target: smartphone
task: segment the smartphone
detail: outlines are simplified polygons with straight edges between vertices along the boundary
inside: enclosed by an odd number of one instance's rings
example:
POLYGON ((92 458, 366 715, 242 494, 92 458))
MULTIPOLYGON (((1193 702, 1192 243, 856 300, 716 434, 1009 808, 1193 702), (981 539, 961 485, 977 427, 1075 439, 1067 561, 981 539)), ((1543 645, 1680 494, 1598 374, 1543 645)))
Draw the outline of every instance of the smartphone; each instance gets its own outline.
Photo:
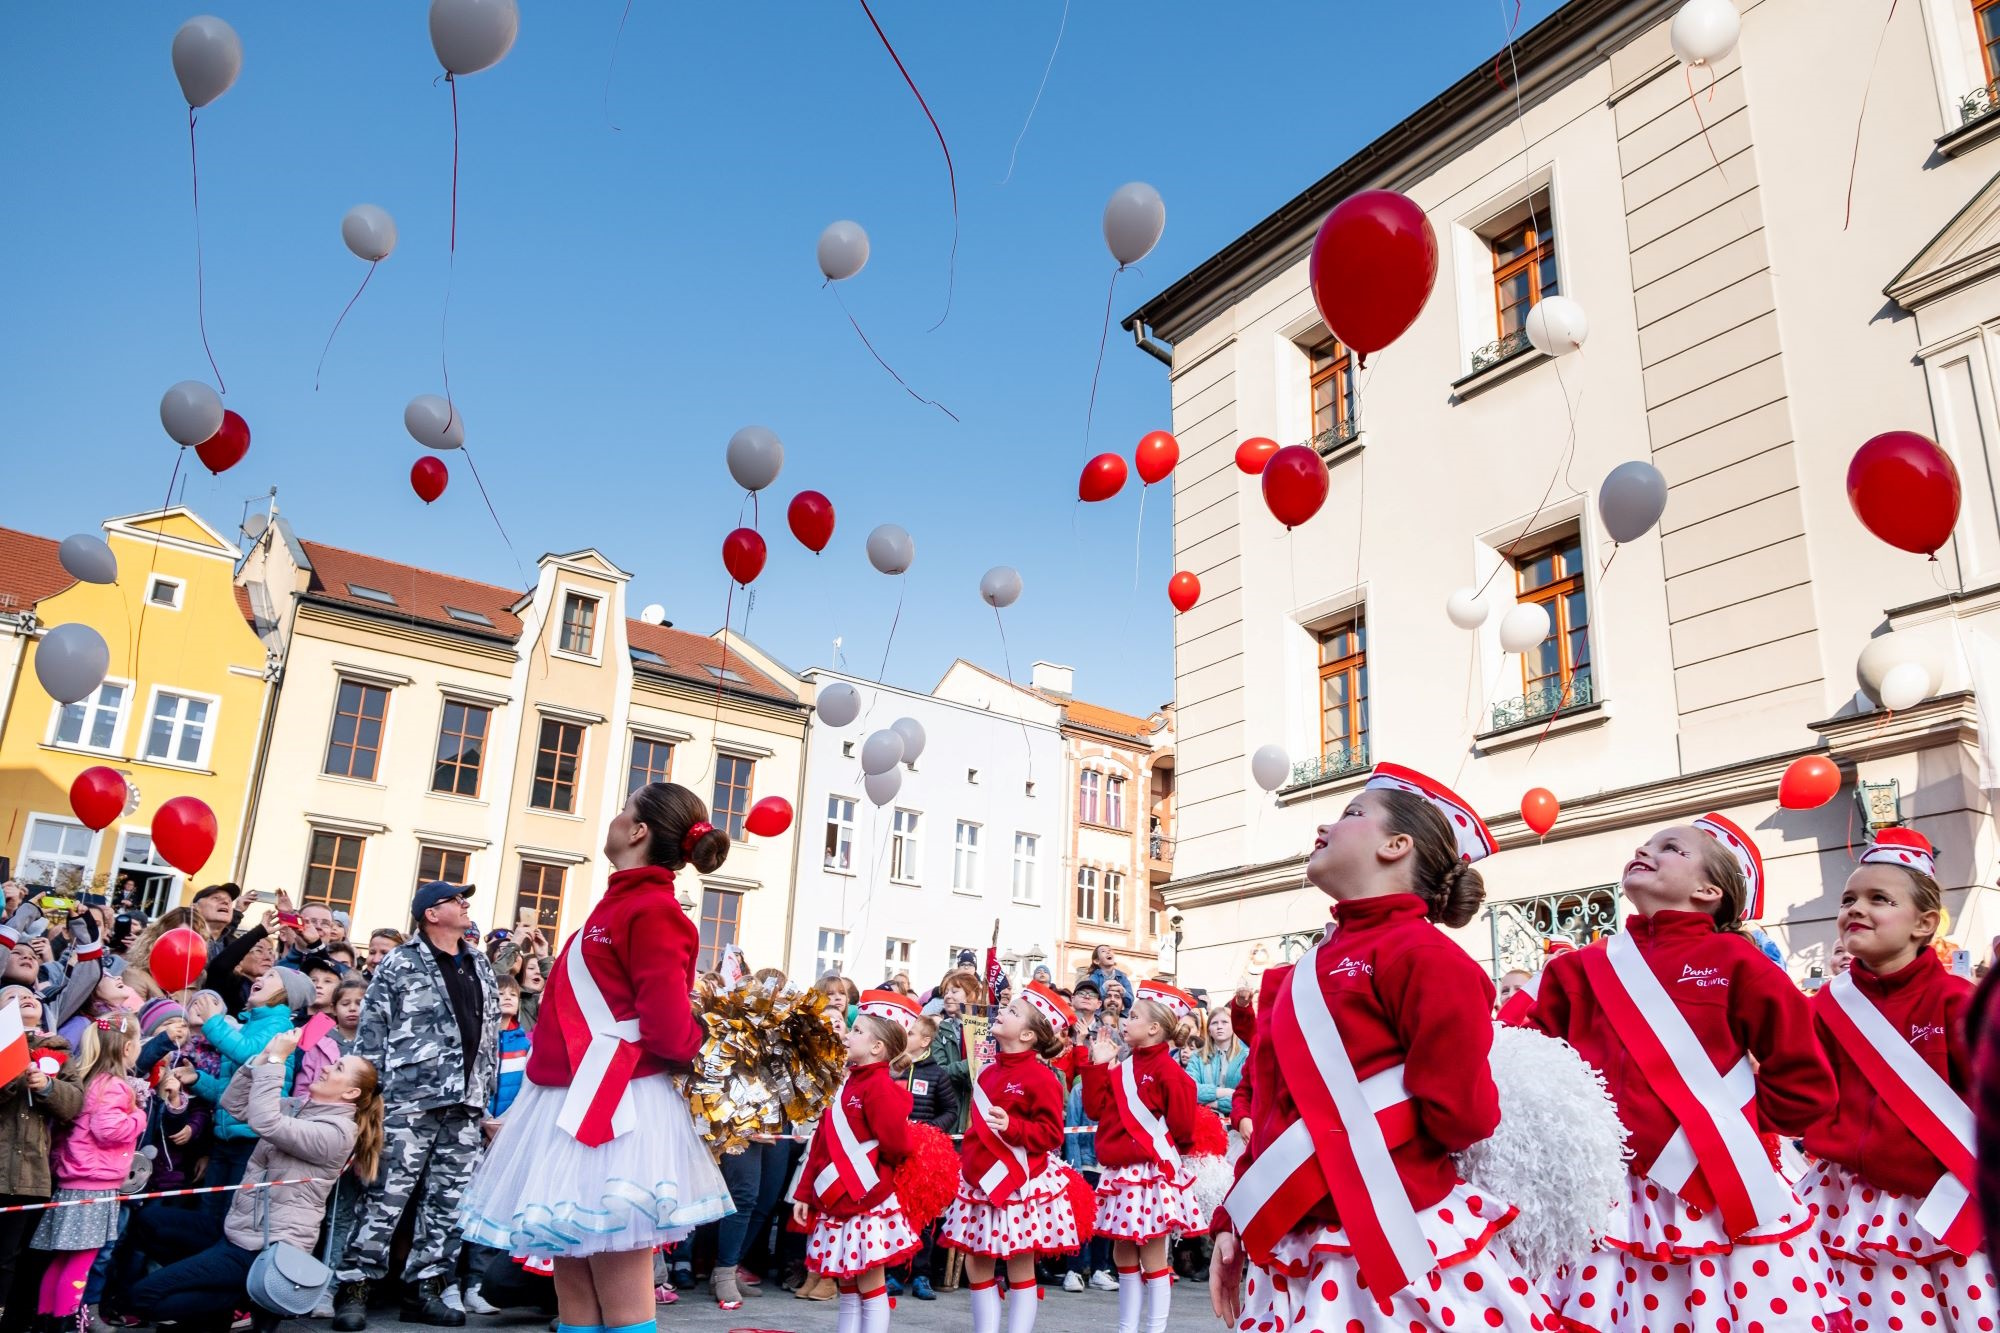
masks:
POLYGON ((517 909, 517 930, 526 930, 535 927, 537 923, 537 913, 534 907, 522 907, 517 909))
POLYGON ((1958 976, 1968 978, 1972 976, 1972 957, 1970 951, 1966 949, 1953 950, 1951 972, 1958 976))
POLYGON ((300 914, 293 912, 281 912, 277 913, 277 920, 281 926, 295 930, 301 928, 303 920, 300 914))

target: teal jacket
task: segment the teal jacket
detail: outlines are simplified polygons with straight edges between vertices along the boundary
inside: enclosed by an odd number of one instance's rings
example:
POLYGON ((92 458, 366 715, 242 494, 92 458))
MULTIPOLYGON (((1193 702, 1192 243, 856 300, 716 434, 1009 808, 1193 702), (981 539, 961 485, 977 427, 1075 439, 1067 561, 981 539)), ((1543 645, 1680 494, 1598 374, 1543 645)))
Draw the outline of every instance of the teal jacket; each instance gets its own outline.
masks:
POLYGON ((217 1075, 201 1074, 195 1086, 196 1093, 217 1107, 214 1124, 216 1137, 232 1139, 256 1139, 256 1135, 249 1125, 222 1108, 222 1097, 237 1069, 253 1060, 276 1035, 290 1030, 294 1026, 292 1011, 283 1003, 247 1010, 238 1022, 221 1015, 209 1018, 202 1027, 203 1035, 221 1057, 220 1071, 217 1075))
POLYGON ((1187 1072, 1196 1081, 1198 1103, 1210 1109, 1227 1121, 1248 1113, 1247 1107, 1241 1112, 1232 1114, 1232 1096, 1241 1080, 1248 1053, 1248 1046, 1238 1041, 1236 1053, 1232 1057, 1219 1053, 1209 1056, 1197 1056, 1188 1061, 1187 1072))

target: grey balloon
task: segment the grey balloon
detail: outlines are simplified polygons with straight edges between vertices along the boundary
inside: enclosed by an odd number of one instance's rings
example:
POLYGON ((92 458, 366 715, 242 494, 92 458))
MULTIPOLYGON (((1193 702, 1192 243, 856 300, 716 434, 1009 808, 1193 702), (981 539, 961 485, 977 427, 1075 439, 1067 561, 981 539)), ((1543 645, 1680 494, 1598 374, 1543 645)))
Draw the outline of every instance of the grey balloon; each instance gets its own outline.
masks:
POLYGON ((117 578, 117 566, 115 557, 107 543, 93 534, 79 533, 63 539, 59 547, 59 561, 66 572, 79 581, 95 584, 114 584, 117 578))
POLYGON ((1253 776, 1259 787, 1267 792, 1274 792, 1288 781, 1292 772, 1292 765, 1286 750, 1274 744, 1267 744, 1254 752, 1251 758, 1253 776))
POLYGON ((980 588, 982 599, 998 610, 1012 605, 1021 594, 1023 585, 1020 574, 1012 567, 1002 565, 989 569, 981 579, 980 588))
POLYGON ((52 627, 40 641, 35 652, 35 668, 38 679, 49 695, 61 704, 75 703, 89 697, 104 680, 109 664, 108 646, 102 636, 88 625, 73 623, 52 627))
POLYGON ((866 231, 857 222, 842 220, 830 224, 822 233, 816 246, 816 259, 824 277, 832 281, 842 281, 860 272, 869 259, 870 245, 866 231))
POLYGON ((770 485, 778 476, 784 462, 784 447, 775 432, 761 425, 748 425, 737 431, 726 446, 726 466, 737 483, 750 491, 760 491, 770 485))
POLYGON ((858 717, 861 709, 861 697, 853 685, 837 680, 818 691, 816 706, 819 722, 836 729, 847 727, 858 717))
POLYGON ((872 803, 879 808, 895 798, 900 789, 902 770, 898 767, 892 767, 885 772, 865 775, 863 781, 864 791, 872 803))
POLYGON ((908 532, 897 524, 883 524, 871 531, 866 542, 867 557, 874 568, 886 575, 899 575, 909 570, 914 558, 914 543, 908 532))
POLYGON ((913 765, 921 755, 927 742, 925 730, 915 718, 901 717, 891 724, 891 730, 901 737, 903 744, 903 762, 913 765))
POLYGON ((1616 543, 1633 541, 1651 530, 1659 521, 1667 503, 1668 489, 1664 476, 1650 463, 1634 460, 1617 465, 1607 476, 1599 490, 1598 507, 1606 532, 1616 543))
POLYGON ((893 770, 904 758, 904 740, 895 730, 886 728, 870 733, 864 740, 861 753, 861 761, 864 774, 874 776, 893 770))
POLYGON ((1108 248, 1121 266, 1138 262, 1151 252, 1163 233, 1165 218, 1164 204, 1157 190, 1144 182, 1130 182, 1114 192, 1105 208, 1102 221, 1103 231, 1108 248))

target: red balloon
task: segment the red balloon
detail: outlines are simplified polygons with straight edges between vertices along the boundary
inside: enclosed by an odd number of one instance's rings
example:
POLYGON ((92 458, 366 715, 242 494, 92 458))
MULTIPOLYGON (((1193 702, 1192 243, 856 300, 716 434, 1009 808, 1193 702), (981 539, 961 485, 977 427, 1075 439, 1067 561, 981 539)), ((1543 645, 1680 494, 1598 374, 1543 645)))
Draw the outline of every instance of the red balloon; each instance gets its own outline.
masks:
POLYGON ((151 834, 154 848, 163 859, 187 875, 195 875, 207 861, 214 849, 218 834, 218 825, 214 813, 206 803, 194 797, 182 796, 169 799, 158 808, 151 822, 151 834))
POLYGON ((1953 462, 1932 440, 1910 431, 1891 431, 1870 439, 1855 454, 1847 474, 1847 493, 1857 517, 1871 533, 1887 543, 1913 553, 1932 555, 1950 538, 1960 509, 1960 481, 1953 462))
POLYGON ((785 832, 793 823, 793 807, 784 797, 770 796, 756 802, 746 816, 744 826, 749 833, 762 837, 775 837, 785 832))
POLYGON ((410 483, 413 490, 426 504, 432 503, 444 493, 449 480, 448 468, 443 461, 432 455, 424 455, 413 464, 410 473, 410 483))
POLYGON ((180 927, 165 933, 154 943, 145 960, 146 966, 155 982, 167 992, 179 992, 195 985, 206 969, 208 960, 206 940, 191 927, 180 927))
POLYGON ((1310 285, 1322 319, 1342 344, 1362 357, 1387 346, 1409 328, 1423 308, 1434 286, 1438 267, 1438 248, 1434 231, 1422 209, 1408 197, 1390 190, 1369 190, 1348 197, 1332 210, 1319 229, 1310 257, 1310 285))
POLYGON ((214 474, 220 474, 240 462, 248 452, 251 440, 249 428, 243 418, 232 410, 225 410, 222 424, 210 438, 195 448, 200 461, 214 474))
POLYGON ((70 801, 73 812, 92 831, 102 831, 123 813, 128 794, 127 784, 123 776, 111 768, 94 765, 78 774, 70 788, 70 801))
POLYGON ((1807 755, 1793 762, 1782 775, 1779 791, 1780 805, 1787 809, 1802 810, 1820 807, 1833 800, 1842 785, 1840 769, 1824 755, 1807 755))
POLYGON ((1201 585, 1197 575, 1187 571, 1178 571, 1171 577, 1168 587, 1168 597, 1178 612, 1186 612, 1198 603, 1201 592, 1201 585))
POLYGON ((1248 475, 1260 475, 1271 458, 1280 449, 1274 440, 1263 437, 1253 437, 1243 441, 1236 450, 1235 461, 1240 471, 1248 475))
POLYGON ((1326 466, 1316 451, 1306 445, 1291 445, 1278 450, 1270 457, 1262 473, 1262 488, 1265 501, 1272 514, 1289 529, 1305 523, 1317 513, 1327 498, 1330 484, 1326 466))
POLYGON ((1559 813, 1559 804, 1555 796, 1545 788, 1537 787, 1525 793, 1520 807, 1523 820, 1539 836, 1545 836, 1556 823, 1559 813))
POLYGON ((790 529, 800 542, 815 553, 822 552, 830 541, 835 525, 834 509, 829 499, 818 491, 806 490, 796 495, 790 503, 787 516, 790 529))
POLYGON ((1150 485, 1165 479, 1177 464, 1179 457, 1178 443, 1173 435, 1165 431, 1153 431, 1141 438, 1135 451, 1134 464, 1143 484, 1150 485))
POLYGON ((1126 481, 1128 473, 1126 462, 1122 456, 1114 453, 1105 453, 1092 458, 1085 466, 1079 482, 1079 498, 1086 502, 1096 502, 1109 499, 1119 493, 1126 481))
POLYGON ((755 581, 764 567, 767 556, 766 543, 754 529, 738 527, 726 536, 722 548, 723 563, 733 579, 739 584, 747 585, 755 581))

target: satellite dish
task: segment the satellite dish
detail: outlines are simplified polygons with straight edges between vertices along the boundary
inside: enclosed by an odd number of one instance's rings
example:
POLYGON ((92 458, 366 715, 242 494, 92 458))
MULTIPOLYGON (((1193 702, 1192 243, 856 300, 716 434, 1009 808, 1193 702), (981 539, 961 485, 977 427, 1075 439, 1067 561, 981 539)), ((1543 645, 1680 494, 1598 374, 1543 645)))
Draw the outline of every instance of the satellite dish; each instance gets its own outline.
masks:
POLYGON ((262 535, 269 526, 269 515, 259 512, 250 514, 241 526, 244 534, 254 540, 262 535))
POLYGON ((640 617, 642 622, 651 625, 661 625, 665 622, 666 616, 665 608, 660 604, 655 603, 647 605, 642 611, 640 617))

